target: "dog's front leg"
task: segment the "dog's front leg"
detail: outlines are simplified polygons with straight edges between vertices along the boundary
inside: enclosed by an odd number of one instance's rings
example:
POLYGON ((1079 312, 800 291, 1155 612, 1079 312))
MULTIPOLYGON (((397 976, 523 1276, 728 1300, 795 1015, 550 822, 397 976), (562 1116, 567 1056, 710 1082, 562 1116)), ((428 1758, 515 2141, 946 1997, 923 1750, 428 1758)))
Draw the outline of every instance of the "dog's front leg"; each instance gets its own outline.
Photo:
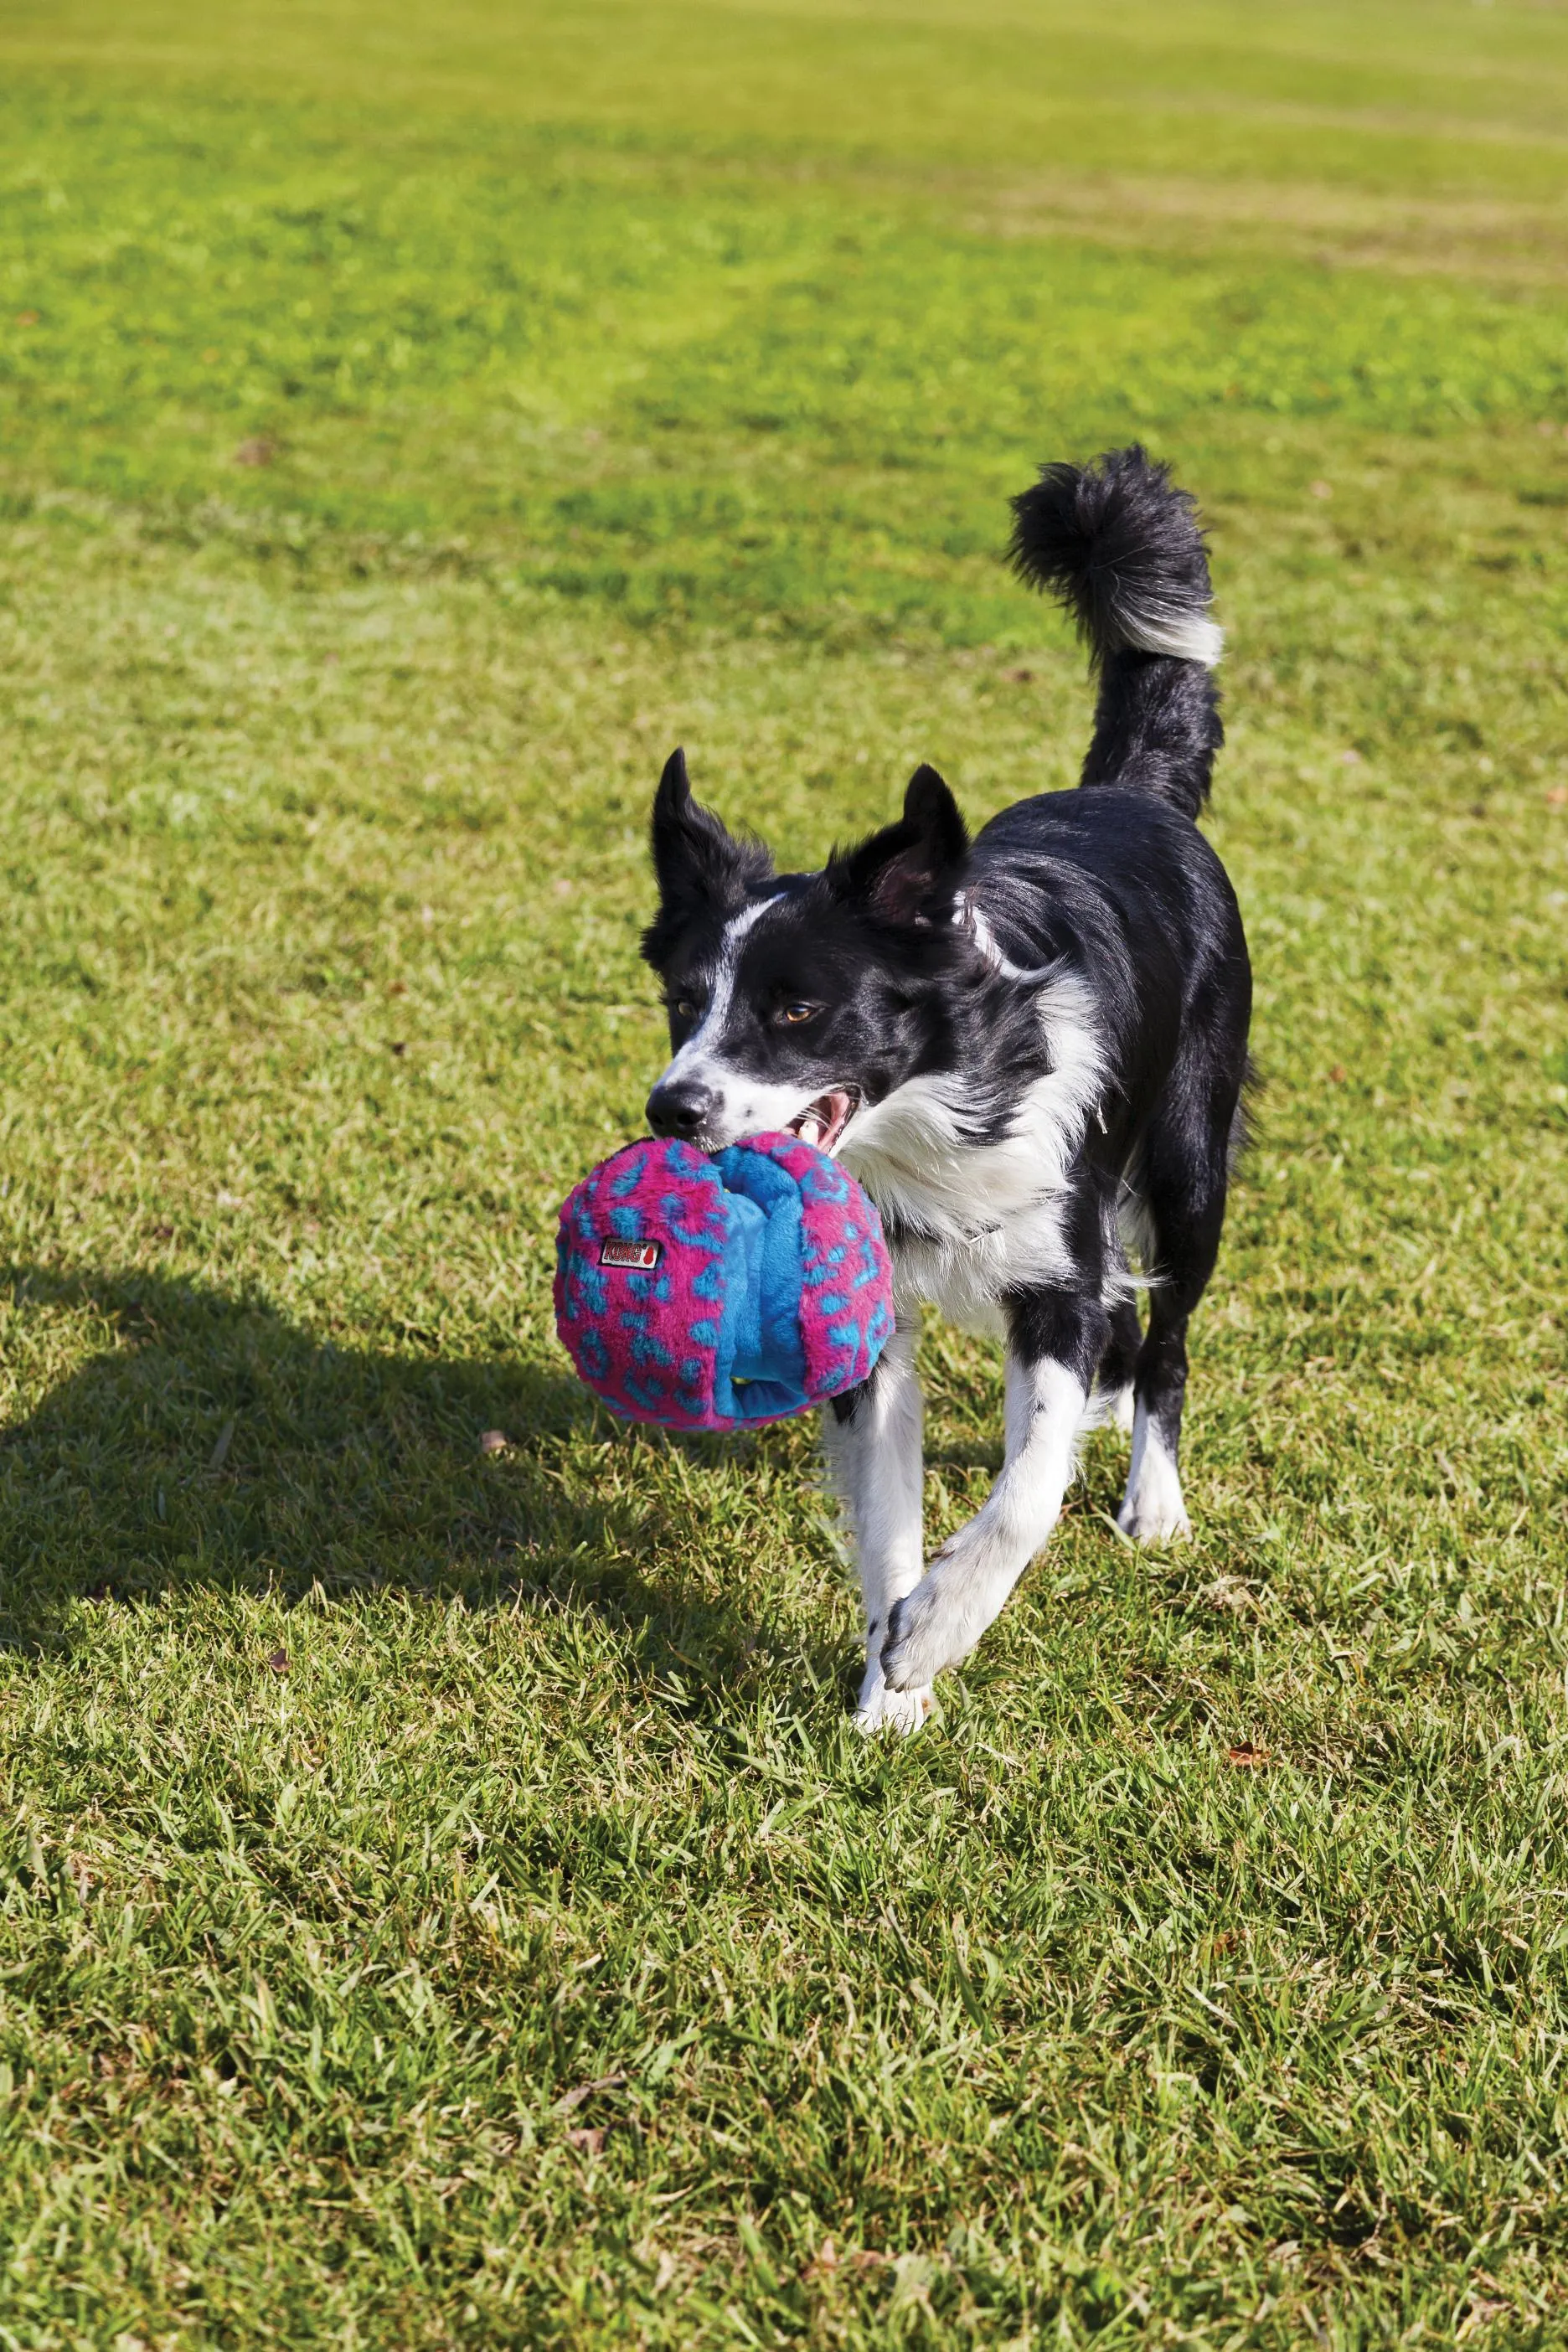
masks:
POLYGON ((880 1658, 892 1608, 920 1582, 923 1570, 921 1403, 915 1366, 918 1321, 901 1319, 868 1381, 842 1411, 830 1406, 824 1415, 824 1437, 830 1475, 850 1518, 865 1608, 867 1662, 855 1721, 865 1733, 887 1726, 908 1733, 918 1728, 930 1708, 930 1691, 916 1685, 891 1691, 884 1680, 880 1658))
POLYGON ((919 1584, 894 1606, 880 1659, 885 1681, 890 1692, 927 1689, 937 1675, 966 1655, 1000 1611, 1029 1560, 1042 1549, 1055 1526, 1074 1469, 1076 1443, 1105 1337, 1105 1315, 1098 1300, 1052 1295, 1033 1295, 1012 1307, 1006 1375, 1005 1460, 995 1485, 980 1511, 945 1544, 919 1584))

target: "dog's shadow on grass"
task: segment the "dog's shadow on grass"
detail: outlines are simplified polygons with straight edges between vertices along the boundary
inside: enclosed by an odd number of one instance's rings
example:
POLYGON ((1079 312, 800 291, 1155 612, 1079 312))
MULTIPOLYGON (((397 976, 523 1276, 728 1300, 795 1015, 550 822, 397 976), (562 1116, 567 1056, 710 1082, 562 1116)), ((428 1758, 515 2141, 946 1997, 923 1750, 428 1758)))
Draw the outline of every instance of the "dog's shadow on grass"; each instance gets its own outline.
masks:
POLYGON ((679 1528, 663 1523, 658 1488, 614 1454, 637 1442, 616 1434, 574 1381, 522 1360, 449 1360, 324 1345, 261 1301, 153 1272, 75 1273, 12 1265, 0 1277, 16 1316, 59 1320, 89 1313, 108 1327, 105 1345, 67 1371, 29 1415, 0 1433, 0 1643, 27 1652, 58 1647, 84 1601, 132 1601, 198 1585, 301 1597, 318 1586, 330 1596, 381 1587, 458 1594, 476 1607, 515 1603, 595 1610, 640 1628, 647 1664, 701 1655, 706 1678, 721 1684, 751 1658, 756 1628, 681 1578, 679 1528), (480 1445, 486 1431, 503 1432, 510 1443, 487 1455, 480 1445))

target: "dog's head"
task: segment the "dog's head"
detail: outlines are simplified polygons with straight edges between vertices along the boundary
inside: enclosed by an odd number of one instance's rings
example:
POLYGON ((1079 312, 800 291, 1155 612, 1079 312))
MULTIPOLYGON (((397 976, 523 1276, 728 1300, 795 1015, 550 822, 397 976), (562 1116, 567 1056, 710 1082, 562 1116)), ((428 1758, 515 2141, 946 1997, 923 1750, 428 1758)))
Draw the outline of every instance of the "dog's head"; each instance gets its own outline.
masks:
POLYGON ((949 787, 931 768, 921 766, 909 783, 902 817, 812 874, 779 876, 761 842, 737 838, 692 798, 682 752, 668 761, 654 802, 651 846, 661 903, 643 939, 644 955, 664 981, 673 1055, 647 1100, 650 1127, 710 1151, 758 1132, 792 1130, 825 1150, 835 1150, 856 1114, 914 1076, 952 1066, 953 1031, 942 984, 966 950, 957 921, 968 835, 949 787))

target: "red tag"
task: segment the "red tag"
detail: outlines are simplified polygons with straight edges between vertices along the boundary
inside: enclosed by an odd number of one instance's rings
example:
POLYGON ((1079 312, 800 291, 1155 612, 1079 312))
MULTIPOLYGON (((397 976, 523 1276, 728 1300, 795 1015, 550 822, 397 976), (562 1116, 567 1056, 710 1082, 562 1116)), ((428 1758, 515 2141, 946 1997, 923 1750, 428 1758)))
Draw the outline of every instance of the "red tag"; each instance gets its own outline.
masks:
POLYGON ((656 1242, 624 1241, 612 1239, 603 1242, 600 1256, 600 1265, 630 1270, 651 1271, 658 1267, 663 1246, 656 1242))

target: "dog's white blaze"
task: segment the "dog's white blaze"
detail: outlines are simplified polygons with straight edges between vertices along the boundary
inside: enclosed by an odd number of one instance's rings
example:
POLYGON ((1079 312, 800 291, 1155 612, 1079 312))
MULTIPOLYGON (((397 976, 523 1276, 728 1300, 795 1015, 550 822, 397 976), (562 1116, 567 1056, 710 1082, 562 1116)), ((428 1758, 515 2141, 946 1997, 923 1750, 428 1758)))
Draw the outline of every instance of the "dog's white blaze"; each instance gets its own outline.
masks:
POLYGON ((733 1002, 742 949, 748 935, 784 894, 779 893, 746 907, 728 923, 722 935, 709 1002, 697 1029, 672 1057, 658 1083, 689 1079, 709 1090, 714 1107, 704 1127, 704 1147, 716 1150, 746 1136, 782 1130, 822 1091, 772 1084, 735 1068, 722 1057, 721 1043, 733 1002))
POLYGON ((1144 1404, 1139 1401, 1134 1407, 1131 1466, 1124 1500, 1118 1515, 1118 1525, 1137 1541, 1163 1542, 1191 1532, 1177 1465, 1144 1404))
POLYGON ((969 1652, 1001 1610, 1030 1559, 1044 1547, 1056 1524, 1075 1467, 1076 1442, 1088 1401, 1083 1382, 1068 1366, 1049 1360, 1027 1366, 1010 1357, 1007 1367, 1005 1462, 995 1484, 978 1513, 951 1538, 900 1610, 898 1635, 882 1660, 885 1679, 895 1691, 923 1686, 969 1652))
POLYGON ((732 1004, 741 949, 747 936, 775 901, 770 898, 746 907, 725 926, 708 1004, 697 1029, 672 1057, 663 1079, 691 1076, 712 1063, 732 1004))

